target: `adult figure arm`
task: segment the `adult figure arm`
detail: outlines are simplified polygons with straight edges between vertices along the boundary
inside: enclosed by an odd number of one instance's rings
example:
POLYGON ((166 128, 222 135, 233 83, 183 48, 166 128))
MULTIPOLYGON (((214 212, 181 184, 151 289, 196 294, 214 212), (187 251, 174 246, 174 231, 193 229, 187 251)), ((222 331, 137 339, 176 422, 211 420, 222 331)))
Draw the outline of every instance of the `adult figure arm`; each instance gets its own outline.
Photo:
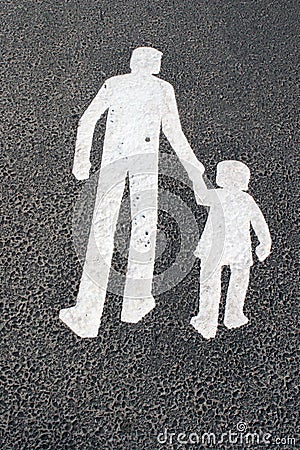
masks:
POLYGON ((162 130, 187 172, 191 180, 194 181, 204 173, 204 167, 200 161, 198 160, 190 146, 182 130, 174 90, 172 86, 168 83, 164 82, 164 89, 165 109, 162 118, 162 130))
POLYGON ((72 174, 79 180, 89 179, 89 171, 91 166, 90 161, 90 154, 95 126, 101 115, 110 107, 110 93, 109 82, 106 81, 80 119, 78 126, 72 174))

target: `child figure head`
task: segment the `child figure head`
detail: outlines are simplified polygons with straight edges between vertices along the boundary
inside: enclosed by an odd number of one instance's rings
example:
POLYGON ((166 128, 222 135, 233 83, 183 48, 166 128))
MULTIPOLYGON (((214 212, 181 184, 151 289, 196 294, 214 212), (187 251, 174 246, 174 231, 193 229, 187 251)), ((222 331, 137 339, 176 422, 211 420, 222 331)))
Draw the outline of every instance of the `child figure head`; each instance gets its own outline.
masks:
POLYGON ((216 181, 217 185, 223 188, 234 188, 245 191, 248 189, 248 185, 250 178, 250 171, 248 167, 243 163, 239 161, 232 160, 222 161, 223 162, 218 163, 217 168, 217 172, 216 181))

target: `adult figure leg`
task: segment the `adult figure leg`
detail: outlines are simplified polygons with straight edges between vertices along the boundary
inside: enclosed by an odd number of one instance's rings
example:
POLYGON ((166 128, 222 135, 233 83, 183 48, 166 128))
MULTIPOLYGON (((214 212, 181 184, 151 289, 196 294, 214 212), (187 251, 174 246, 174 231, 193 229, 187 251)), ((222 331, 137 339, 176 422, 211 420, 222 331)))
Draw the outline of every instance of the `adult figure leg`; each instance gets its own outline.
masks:
POLYGON ((153 160, 150 165, 142 170, 134 167, 130 170, 129 175, 131 206, 132 225, 128 263, 121 320, 125 322, 136 323, 155 307, 155 301, 152 295, 152 285, 155 257, 155 250, 157 223, 157 203, 158 185, 157 162, 157 156, 153 154, 153 160))
POLYGON ((62 309, 59 316, 62 321, 81 337, 96 337, 100 324, 104 305, 114 246, 114 236, 123 194, 127 172, 126 166, 120 162, 114 171, 108 171, 107 167, 101 168, 92 222, 87 248, 84 266, 76 304, 74 307, 62 309))

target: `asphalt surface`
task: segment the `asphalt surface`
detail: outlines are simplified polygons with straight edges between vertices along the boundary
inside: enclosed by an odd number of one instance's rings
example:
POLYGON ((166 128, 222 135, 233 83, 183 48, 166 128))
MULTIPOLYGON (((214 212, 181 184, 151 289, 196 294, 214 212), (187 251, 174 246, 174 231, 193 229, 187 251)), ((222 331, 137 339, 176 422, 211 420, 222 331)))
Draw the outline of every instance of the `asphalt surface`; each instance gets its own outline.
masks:
MULTIPOLYGON (((157 439, 160 432, 215 433, 217 437, 243 423, 251 433, 271 433, 271 443, 266 448, 297 448, 300 443, 280 444, 274 440, 296 437, 298 412, 297 395, 299 356, 297 349, 297 208, 299 201, 296 165, 297 161, 297 9, 297 1, 163 1, 12 1, 6 0, 1 6, 3 105, 1 124, 2 238, 3 244, 1 294, 2 311, 1 430, 1 449, 151 450, 161 448, 203 448, 199 445, 160 444, 157 439), (121 296, 108 295, 99 337, 85 340, 78 338, 58 320, 59 309, 75 304, 82 269, 75 252, 72 237, 72 210, 83 185, 71 175, 77 121, 105 79, 128 71, 130 52, 139 45, 151 45, 164 52, 161 77, 174 85, 183 128, 195 152, 206 168, 208 177, 214 181, 217 162, 226 159, 240 159, 249 166, 252 176, 249 190, 264 212, 273 240, 272 254, 265 263, 253 265, 245 309, 251 324, 235 331, 228 331, 221 325, 216 339, 206 342, 188 323, 197 311, 199 262, 195 263, 186 278, 171 290, 157 297, 157 308, 138 325, 120 323, 121 296)), ((180 241, 175 223, 161 212, 159 225, 170 241, 157 264, 157 272, 171 264, 180 241)), ((181 197, 195 211, 201 233, 206 215, 197 208, 190 190, 166 178, 160 182, 181 197)), ((92 156, 93 172, 99 170, 105 125, 104 118, 97 129, 92 156)), ((225 271, 220 321, 224 312, 224 296, 229 273, 225 271)), ((124 260, 115 253, 114 266, 124 271, 124 260)), ((246 448, 241 445, 226 442, 214 448, 246 448)), ((161 151, 170 152, 167 142, 162 138, 161 151)))

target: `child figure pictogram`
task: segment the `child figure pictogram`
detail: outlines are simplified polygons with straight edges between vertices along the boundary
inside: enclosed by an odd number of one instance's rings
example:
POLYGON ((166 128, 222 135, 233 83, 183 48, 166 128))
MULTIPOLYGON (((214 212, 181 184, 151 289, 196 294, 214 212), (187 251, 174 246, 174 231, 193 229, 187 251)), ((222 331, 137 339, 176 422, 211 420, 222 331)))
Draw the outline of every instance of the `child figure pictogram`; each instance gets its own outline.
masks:
POLYGON ((236 328, 248 323, 248 318, 244 315, 243 308, 249 282, 250 268, 253 264, 250 225, 256 234, 260 243, 256 249, 256 255, 260 261, 264 261, 270 253, 271 247, 271 238, 268 226, 260 209, 253 198, 247 192, 250 175, 250 170, 246 165, 238 161, 221 161, 217 167, 216 184, 221 187, 217 189, 208 189, 200 173, 198 180, 194 182, 194 188, 197 204, 210 207, 207 223, 194 255, 201 258, 199 314, 191 319, 191 323, 202 336, 207 339, 214 338, 217 332, 219 307, 221 292, 221 278, 223 266, 229 266, 231 272, 229 285, 226 300, 224 323, 227 328, 236 328))

